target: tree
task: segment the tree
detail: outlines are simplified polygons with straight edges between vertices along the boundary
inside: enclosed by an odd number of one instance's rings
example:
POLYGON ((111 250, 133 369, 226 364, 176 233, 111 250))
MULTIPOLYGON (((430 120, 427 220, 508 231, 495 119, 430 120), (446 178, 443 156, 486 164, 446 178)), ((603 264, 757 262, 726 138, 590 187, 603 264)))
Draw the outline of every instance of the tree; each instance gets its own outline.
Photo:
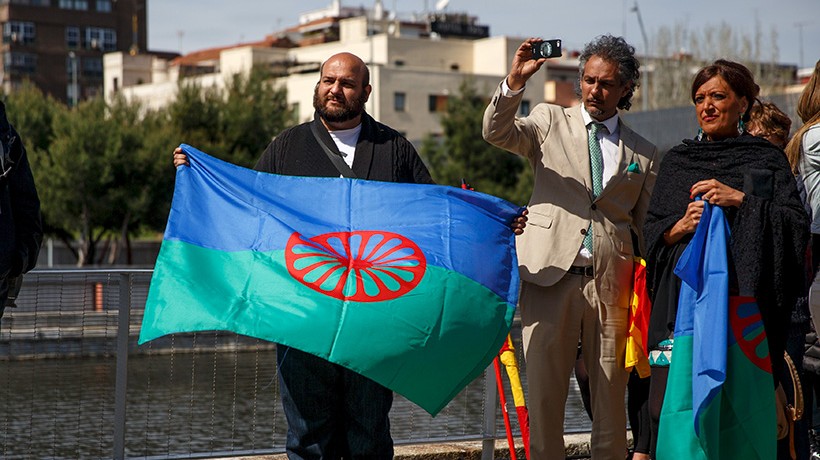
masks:
MULTIPOLYGON (((79 242, 78 265, 83 266, 94 262, 97 244, 122 210, 122 198, 126 193, 126 182, 136 178, 128 176, 125 170, 126 158, 121 154, 123 138, 116 124, 106 119, 106 106, 101 97, 82 103, 73 111, 61 111, 54 119, 53 127, 55 139, 47 152, 39 152, 33 166, 41 199, 43 215, 51 226, 64 230, 65 234, 74 235, 79 242)), ((65 242, 71 248, 70 240, 65 242)))
POLYGON ((672 27, 661 27, 651 41, 655 46, 651 58, 645 59, 643 63, 644 80, 637 98, 648 97, 648 109, 658 109, 691 104, 690 90, 694 74, 702 67, 720 58, 734 60, 747 66, 752 72, 763 94, 775 92, 791 83, 792 73, 789 68, 778 65, 777 31, 772 27, 769 40, 763 40, 764 33, 758 20, 752 35, 736 31, 729 23, 706 24, 699 30, 691 30, 679 23, 672 27), (651 69, 651 87, 645 83, 647 68, 651 69), (769 49, 764 48, 763 42, 769 43, 769 49))
POLYGON ((233 76, 223 91, 182 83, 175 101, 166 109, 146 112, 140 104, 117 97, 107 103, 101 97, 89 100, 70 110, 47 97, 34 87, 27 85, 7 98, 10 117, 26 141, 41 200, 47 234, 58 237, 75 254, 79 266, 116 261, 120 252, 125 249, 130 263, 130 238, 139 233, 161 231, 167 219, 173 188, 174 174, 171 164, 171 150, 183 141, 238 165, 251 166, 271 138, 293 121, 284 89, 273 87, 262 70, 255 70, 248 76, 233 76), (99 246, 104 240, 106 251, 100 251, 99 246))
POLYGON ((162 111, 144 113, 139 103, 128 103, 122 98, 115 98, 109 106, 106 121, 119 133, 121 150, 117 155, 123 159, 119 173, 123 179, 120 186, 112 192, 112 200, 118 204, 107 225, 109 240, 108 249, 108 262, 113 263, 117 260, 120 249, 126 252, 126 263, 130 264, 132 260, 131 247, 131 237, 139 232, 150 231, 159 231, 164 227, 170 207, 174 177, 170 164, 170 156, 166 144, 170 130, 166 121, 167 115, 162 111))
POLYGON ((46 95, 30 81, 25 81, 20 88, 7 96, 5 101, 8 118, 23 139, 28 150, 46 150, 50 144, 53 138, 52 122, 55 114, 65 107, 51 97, 46 95))
POLYGON ((253 166, 263 150, 277 134, 295 122, 295 116, 287 101, 286 90, 273 87, 268 79, 268 73, 260 68, 254 68, 249 75, 234 74, 226 88, 226 95, 221 117, 222 128, 224 135, 222 143, 229 161, 244 166, 253 166))
POLYGON ((483 114, 488 102, 485 96, 479 95, 472 81, 465 80, 460 86, 458 95, 448 100, 446 112, 442 116, 443 137, 439 139, 429 136, 425 138, 420 151, 431 169, 431 174, 439 184, 458 185, 462 178, 466 179, 476 190, 501 197, 519 204, 526 204, 531 191, 518 186, 519 182, 525 181, 530 170, 523 159, 491 145, 484 141, 481 132, 483 114))
MULTIPOLYGON (((44 192, 40 177, 42 176, 39 165, 49 148, 54 138, 53 124, 55 117, 60 116, 67 110, 65 106, 45 94, 31 82, 25 81, 18 90, 6 96, 5 104, 9 121, 13 125, 20 135, 26 148, 41 200, 44 192)), ((54 226, 48 218, 44 218, 44 233, 56 236, 65 242, 71 240, 72 236, 62 228, 54 226)))
POLYGON ((234 74, 227 83, 224 92, 213 88, 205 88, 183 81, 179 86, 176 100, 169 107, 170 121, 181 142, 187 143, 224 160, 247 167, 252 166, 262 151, 274 136, 294 122, 292 111, 288 105, 285 88, 276 88, 269 82, 267 73, 260 68, 254 68, 249 75, 234 74))

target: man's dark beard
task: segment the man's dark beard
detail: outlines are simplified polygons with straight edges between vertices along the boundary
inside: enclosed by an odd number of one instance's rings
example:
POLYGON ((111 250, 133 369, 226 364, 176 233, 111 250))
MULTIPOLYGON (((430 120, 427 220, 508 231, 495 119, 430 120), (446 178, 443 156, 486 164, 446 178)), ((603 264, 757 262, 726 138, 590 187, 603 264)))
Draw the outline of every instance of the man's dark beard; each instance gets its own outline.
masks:
POLYGON ((329 99, 324 99, 319 96, 317 87, 314 93, 313 103, 314 109, 318 112, 320 117, 325 120, 332 123, 338 123, 352 120, 363 113, 367 95, 363 92, 359 99, 354 101, 345 101, 343 108, 332 110, 328 110, 324 103, 329 99))

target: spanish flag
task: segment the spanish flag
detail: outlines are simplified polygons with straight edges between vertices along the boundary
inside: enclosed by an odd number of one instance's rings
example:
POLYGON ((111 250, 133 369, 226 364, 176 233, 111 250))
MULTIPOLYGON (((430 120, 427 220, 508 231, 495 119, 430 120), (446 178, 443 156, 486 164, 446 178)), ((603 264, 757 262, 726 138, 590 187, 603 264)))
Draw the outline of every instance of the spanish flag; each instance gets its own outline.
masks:
POLYGON ((625 367, 629 370, 635 366, 640 377, 645 378, 650 375, 650 368, 648 360, 648 354, 646 350, 649 319, 651 310, 651 302, 648 296, 646 284, 646 262, 643 258, 635 257, 634 262, 634 281, 629 314, 629 326, 626 349, 625 367))

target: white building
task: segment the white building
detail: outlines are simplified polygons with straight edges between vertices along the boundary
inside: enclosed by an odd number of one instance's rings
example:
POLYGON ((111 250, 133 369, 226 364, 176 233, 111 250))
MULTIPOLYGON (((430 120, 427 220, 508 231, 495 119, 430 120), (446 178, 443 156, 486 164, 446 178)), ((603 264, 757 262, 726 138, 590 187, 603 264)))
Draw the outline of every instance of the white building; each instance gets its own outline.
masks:
MULTIPOLYGON (((399 131, 416 144, 427 135, 441 133, 440 118, 448 96, 457 94, 464 79, 472 80, 479 92, 490 97, 496 86, 508 72, 514 53, 523 39, 503 37, 470 38, 482 32, 482 27, 474 24, 475 19, 460 14, 461 22, 444 24, 446 31, 441 34, 430 32, 431 21, 401 21, 390 18, 379 9, 372 11, 339 7, 335 0, 329 9, 306 14, 300 23, 277 38, 269 37, 264 41, 192 53, 169 62, 147 55, 130 56, 126 53, 107 53, 104 62, 104 91, 107 98, 118 92, 130 99, 139 99, 148 109, 167 105, 175 96, 180 78, 205 87, 223 87, 233 73, 248 73, 252 67, 261 65, 280 70, 281 77, 275 77, 275 84, 286 87, 289 102, 297 111, 299 121, 311 120, 313 115, 312 98, 321 62, 337 52, 350 52, 362 58, 369 65, 373 90, 365 109, 375 118, 399 131), (469 38, 454 37, 448 33, 454 31, 469 38), (290 35, 301 38, 296 47, 290 35)), ((530 80, 522 108, 525 113, 536 103, 547 100, 569 105, 574 101, 572 86, 577 77, 577 59, 555 59, 530 80)))

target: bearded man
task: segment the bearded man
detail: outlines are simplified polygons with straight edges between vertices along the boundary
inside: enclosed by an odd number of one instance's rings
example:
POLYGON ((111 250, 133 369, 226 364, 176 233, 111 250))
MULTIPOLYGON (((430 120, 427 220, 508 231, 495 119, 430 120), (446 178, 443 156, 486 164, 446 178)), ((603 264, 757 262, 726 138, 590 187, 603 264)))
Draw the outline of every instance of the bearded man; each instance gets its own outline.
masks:
MULTIPOLYGON (((433 180, 412 144, 395 130, 375 120, 363 110, 372 90, 369 80, 369 70, 361 58, 349 53, 338 53, 324 62, 314 92, 315 120, 285 130, 270 143, 255 166, 255 170, 284 175, 323 177, 346 177, 389 182, 432 184, 433 180)), ((286 448, 289 459, 361 459, 386 460, 394 458, 388 416, 393 400, 392 391, 373 381, 341 366, 293 348, 277 344, 277 357, 282 401, 288 424, 286 448)), ((178 147, 174 152, 174 166, 188 165, 187 156, 178 147)), ((522 214, 511 225, 515 234, 522 234, 527 218, 522 214)), ((315 203, 304 203, 307 208, 315 203)))
MULTIPOLYGON (((374 119, 363 110, 373 88, 369 83, 369 70, 361 59, 351 53, 341 53, 333 56, 323 63, 314 93, 315 120, 285 130, 270 143, 255 166, 255 170, 284 175, 323 177, 345 177, 392 182, 432 184, 433 180, 412 144, 396 131, 374 119)), ((393 400, 392 391, 373 381, 341 366, 293 348, 277 345, 277 357, 282 401, 288 424, 286 447, 289 459, 393 459, 393 447, 388 416, 393 400)), ((188 165, 186 155, 178 148, 174 153, 174 166, 188 165)), ((315 203, 304 203, 307 208, 315 203)))

